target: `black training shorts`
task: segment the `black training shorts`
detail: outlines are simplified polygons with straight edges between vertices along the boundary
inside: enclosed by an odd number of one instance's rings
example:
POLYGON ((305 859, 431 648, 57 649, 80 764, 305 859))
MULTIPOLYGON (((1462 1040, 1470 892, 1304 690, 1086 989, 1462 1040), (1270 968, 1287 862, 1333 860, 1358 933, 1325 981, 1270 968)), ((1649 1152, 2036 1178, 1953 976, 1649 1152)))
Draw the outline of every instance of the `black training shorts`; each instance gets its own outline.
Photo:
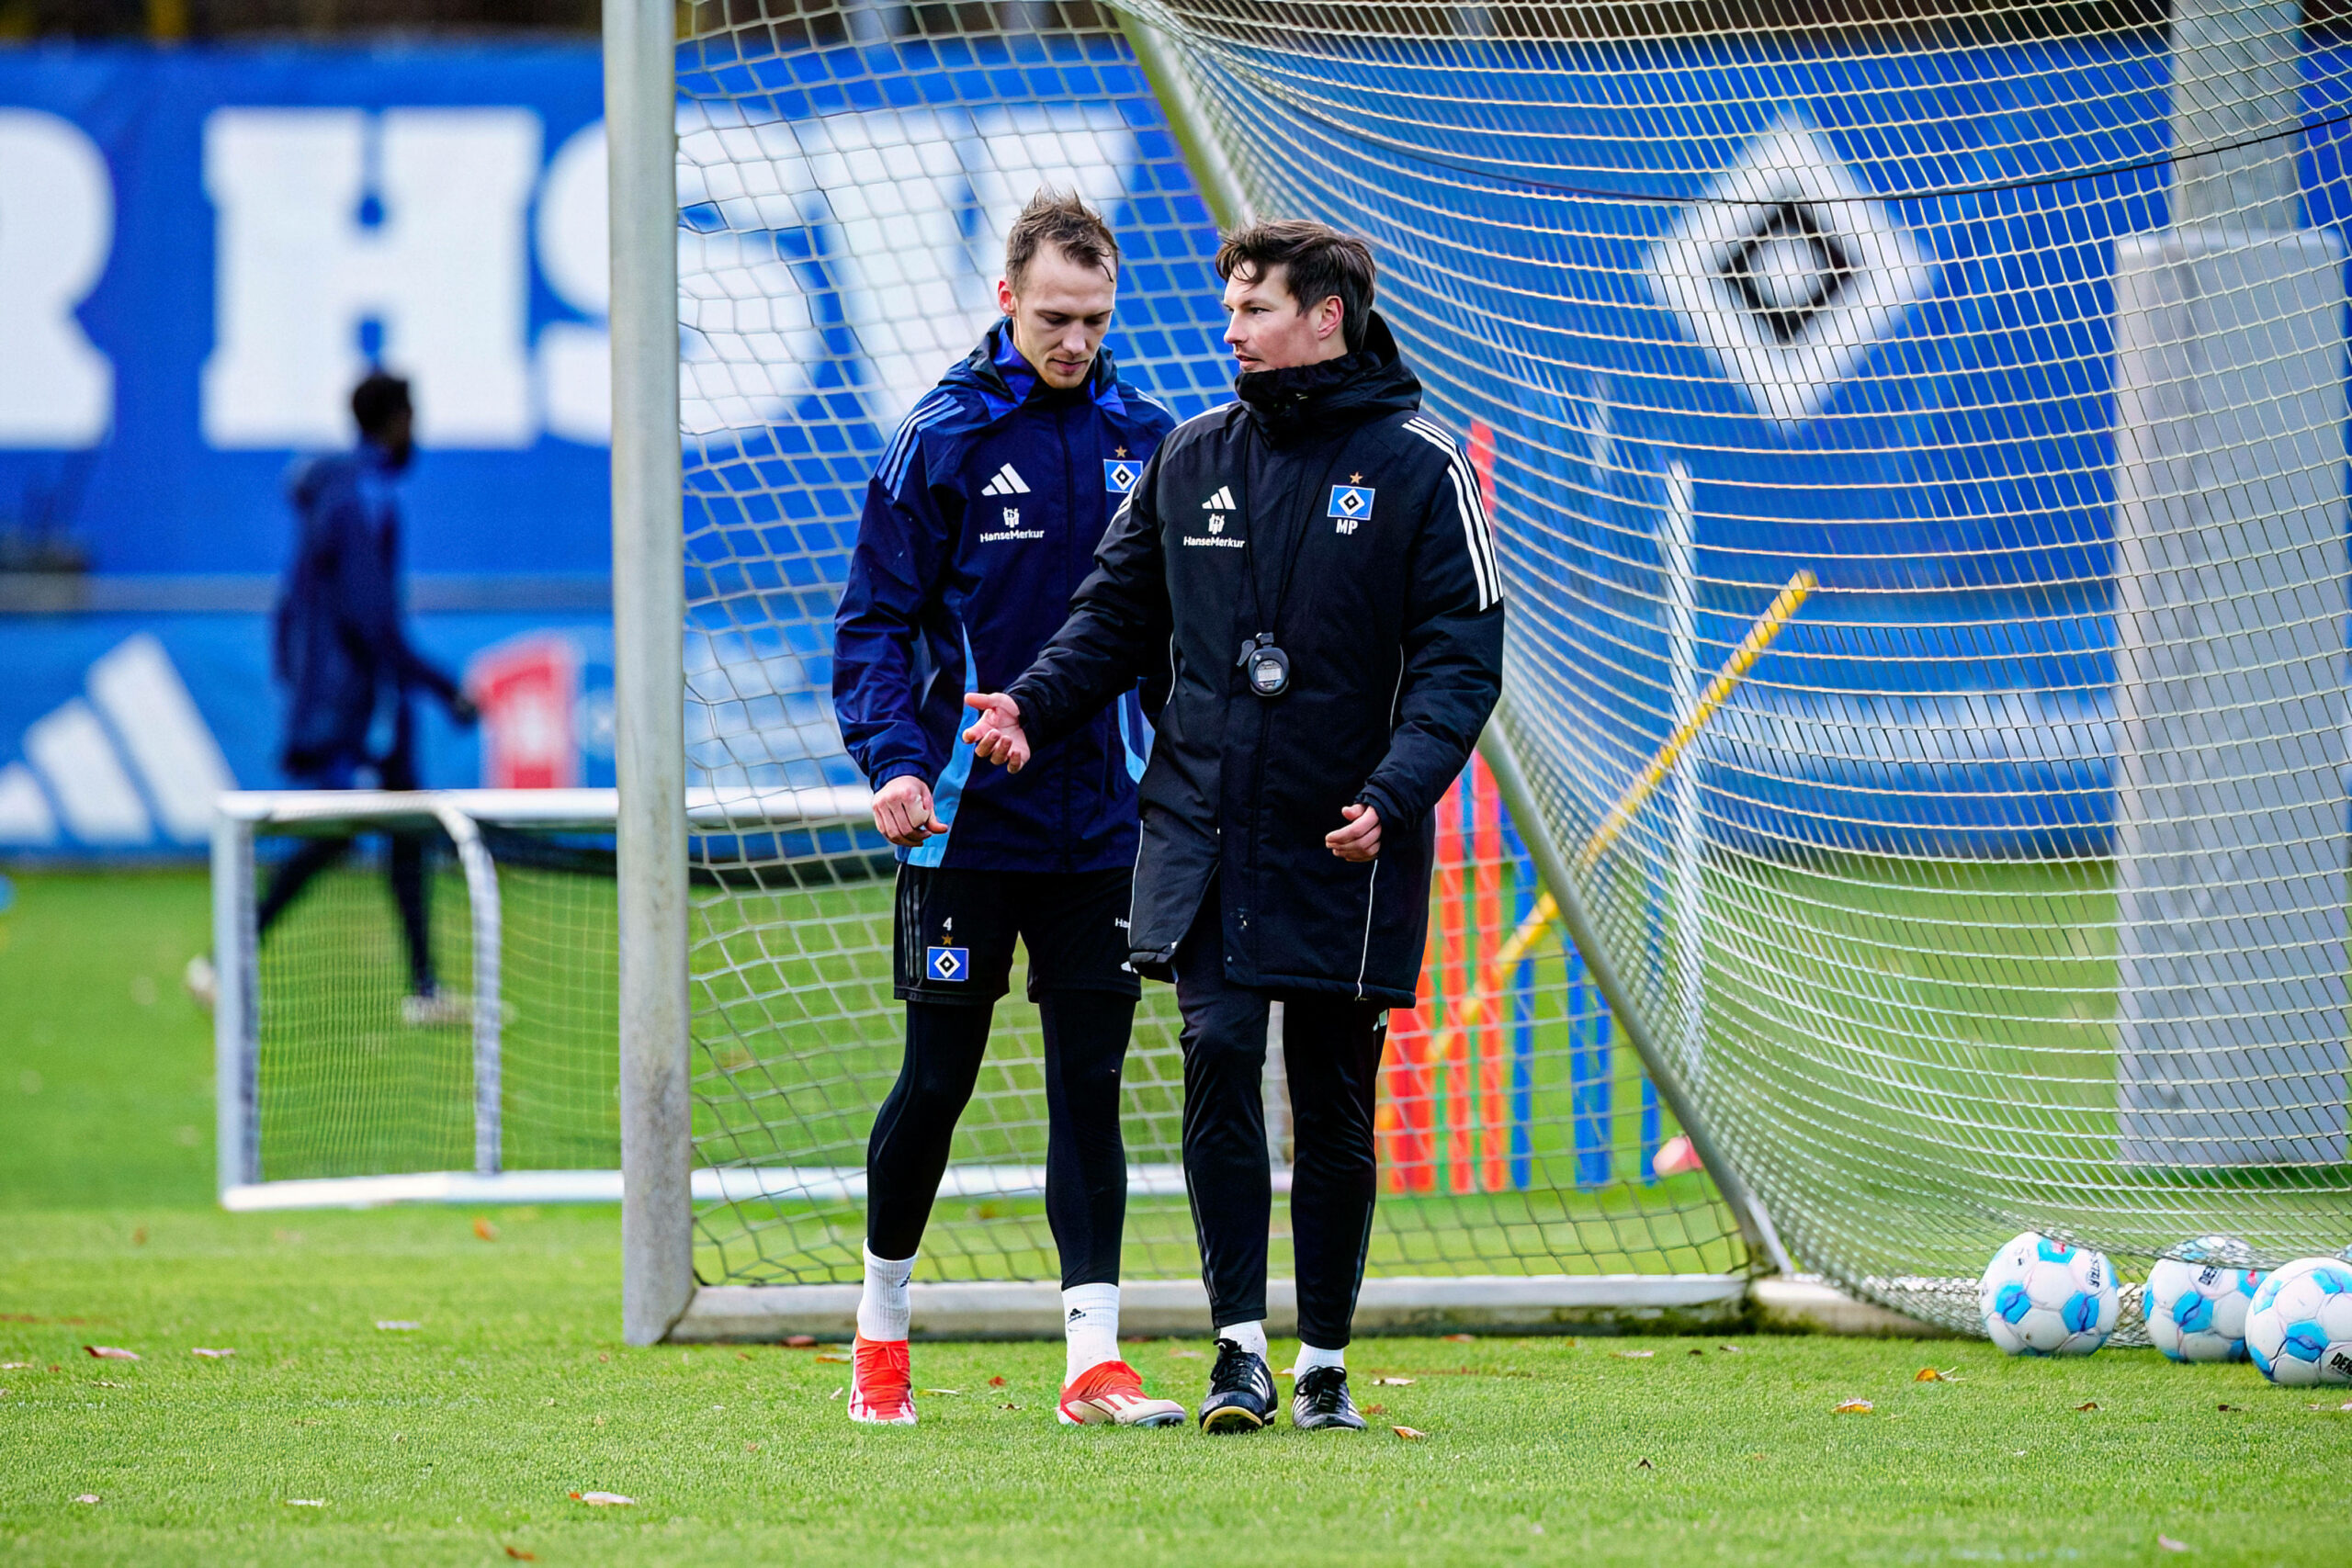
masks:
POLYGON ((1132 872, 1126 867, 1090 873, 1031 873, 918 867, 901 863, 898 873, 894 930, 894 994, 900 999, 990 1004, 1008 991, 1016 936, 1029 953, 1029 998, 1052 990, 1100 991, 1138 997, 1140 981, 1127 963, 1132 872))

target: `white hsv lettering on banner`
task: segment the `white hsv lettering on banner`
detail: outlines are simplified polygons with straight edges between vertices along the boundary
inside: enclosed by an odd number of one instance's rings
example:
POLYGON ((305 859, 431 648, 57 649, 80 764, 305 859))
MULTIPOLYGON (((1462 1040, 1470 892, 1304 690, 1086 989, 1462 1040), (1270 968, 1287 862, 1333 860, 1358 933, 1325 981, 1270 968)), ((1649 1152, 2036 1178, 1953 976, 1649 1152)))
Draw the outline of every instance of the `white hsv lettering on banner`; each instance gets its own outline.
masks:
POLYGON ((112 423, 113 366, 88 340, 74 312, 104 273, 113 237, 113 190, 105 159, 94 142, 75 126, 53 115, 29 109, 0 107, 0 447, 84 448, 98 445, 112 423))
POLYGON ((202 404, 206 439, 220 447, 327 446, 348 439, 348 390, 367 367, 363 327, 378 324, 380 359, 414 380, 420 444, 443 447, 510 448, 529 446, 537 432, 526 345, 528 290, 526 215, 539 165, 541 122, 529 109, 390 109, 377 117, 351 109, 218 109, 206 123, 206 187, 218 211, 217 349, 204 368, 202 404))
POLYGON ((604 125, 598 120, 569 138, 550 161, 539 190, 535 236, 541 272, 552 292, 592 321, 552 321, 543 327, 538 337, 537 365, 542 415, 548 434, 591 446, 609 444, 611 422, 609 302, 607 165, 604 125))
POLYGON ((1057 106, 979 110, 889 110, 755 124, 713 124, 708 117, 724 106, 693 105, 680 125, 680 200, 689 218, 680 256, 681 322, 686 328, 680 417, 690 435, 776 422, 816 383, 815 366, 837 355, 825 343, 801 277, 831 285, 862 362, 854 372, 876 424, 889 430, 999 317, 994 289, 1012 219, 1039 186, 1075 191, 1104 209, 1120 199, 1136 146, 1115 108, 1057 106))

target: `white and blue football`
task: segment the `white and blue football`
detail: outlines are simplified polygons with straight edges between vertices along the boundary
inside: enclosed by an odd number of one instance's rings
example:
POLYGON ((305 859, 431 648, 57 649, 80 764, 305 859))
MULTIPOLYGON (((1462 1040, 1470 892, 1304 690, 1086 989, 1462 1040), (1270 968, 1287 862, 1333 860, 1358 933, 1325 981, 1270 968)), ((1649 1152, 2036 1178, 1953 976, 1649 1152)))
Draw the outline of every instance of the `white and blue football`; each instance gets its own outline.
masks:
POLYGON ((2246 1324, 2246 1342, 2253 1360, 2269 1382, 2284 1385, 2352 1384, 2352 1264, 2335 1258, 2310 1258, 2294 1261, 2271 1273, 2256 1292, 2246 1324))
POLYGON ((2007 1355, 2086 1356, 2100 1348, 2113 1331, 2119 1315, 2120 1292, 2112 1268, 2103 1254, 2027 1232, 2000 1248, 1980 1279, 1980 1304, 1987 1335, 2007 1355))
POLYGON ((2151 1268, 2142 1301, 2152 1342, 2166 1358, 2178 1362, 2228 1362, 2246 1359, 2245 1325, 2253 1299, 2264 1277, 2248 1245, 2233 1237, 2209 1235, 2174 1247, 2151 1268))

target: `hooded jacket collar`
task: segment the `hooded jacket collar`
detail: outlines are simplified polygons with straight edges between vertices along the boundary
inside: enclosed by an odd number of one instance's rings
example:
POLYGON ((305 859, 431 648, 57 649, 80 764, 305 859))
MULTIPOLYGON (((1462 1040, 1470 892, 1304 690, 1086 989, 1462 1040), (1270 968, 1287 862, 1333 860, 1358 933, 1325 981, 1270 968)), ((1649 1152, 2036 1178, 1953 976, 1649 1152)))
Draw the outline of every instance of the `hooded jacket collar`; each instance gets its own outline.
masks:
POLYGON ((1271 446, 1280 448, 1297 443, 1312 433, 1352 427, 1388 413, 1418 410, 1420 400, 1420 383, 1404 364, 1385 320, 1376 311, 1369 315, 1364 347, 1339 358, 1305 366, 1239 374, 1235 380, 1236 394, 1271 446))
POLYGON ((945 380, 977 389, 989 400, 992 415, 998 418, 1035 398, 1057 400, 1084 395, 1103 407, 1120 408, 1115 363, 1107 346, 1099 350, 1086 383, 1081 389, 1060 389, 1046 385, 1013 344, 1009 318, 1000 318, 962 363, 952 369, 945 380))

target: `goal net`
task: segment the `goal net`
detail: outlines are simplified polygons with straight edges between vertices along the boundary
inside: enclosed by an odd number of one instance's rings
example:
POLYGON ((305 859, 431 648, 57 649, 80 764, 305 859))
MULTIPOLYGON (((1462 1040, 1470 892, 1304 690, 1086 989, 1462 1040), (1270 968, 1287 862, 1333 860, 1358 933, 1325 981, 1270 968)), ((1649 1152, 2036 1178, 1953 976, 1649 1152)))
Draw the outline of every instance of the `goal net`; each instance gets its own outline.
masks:
MULTIPOLYGON (((299 791, 231 793, 221 797, 213 840, 214 953, 211 982, 216 1030, 220 1199, 232 1210, 282 1209, 404 1201, 483 1203, 616 1202, 622 1195, 618 1092, 614 791, 554 789, 425 792, 299 791)), ((706 794, 688 799, 690 819, 704 829, 820 831, 865 810, 864 790, 745 796, 721 809, 706 794)), ((718 1196, 714 1172, 697 1189, 718 1196)))
MULTIPOLYGON (((1110 347, 1124 372, 1184 417, 1229 396, 1212 270, 1216 229, 1147 73, 1109 15, 1083 4, 986 8, 716 5, 697 5, 678 57, 680 407, 685 472, 687 785, 718 800, 854 784, 830 709, 831 622, 868 476, 910 406, 992 323, 1005 226, 1038 186, 1079 191, 1107 216, 1125 257, 1110 347)), ((1535 918, 1540 879, 1492 778, 1481 768, 1446 799, 1424 1006, 1395 1017, 1380 1111, 1385 1187, 1365 1300, 1392 1322, 1431 1321, 1475 1280, 1513 1275, 1523 1319, 1616 1312, 1736 1314, 1755 1254, 1555 920, 1535 918)), ((691 840, 694 1150, 706 1197, 695 1211, 695 1275, 703 1286, 766 1287, 763 1321, 777 1328, 831 1324, 862 1268, 865 1144, 900 1062, 903 1009, 891 998, 889 852, 871 833, 697 836, 691 840)), ((925 1240, 920 1281, 1054 1281, 1059 1270, 1042 1204, 1046 1134, 1039 1022, 1016 973, 925 1240)), ((1171 995, 1148 986, 1124 1079, 1129 1197, 1124 1269, 1130 1285, 1199 1280, 1178 1151, 1182 1077, 1171 995)), ((1289 1157, 1278 1022, 1270 1040, 1268 1160, 1282 1189, 1289 1157)), ((1287 1273, 1287 1235, 1276 1235, 1273 1272, 1287 1273)))
MULTIPOLYGON (((1367 235, 1382 258, 1382 310, 1490 491, 1512 603, 1506 697, 1476 769, 1448 802, 1424 1007, 1397 1020, 1383 1083, 1384 1197, 1366 1301, 1402 1280, 1741 1279, 1790 1259, 1904 1312, 1972 1327, 1973 1278, 2001 1239, 2033 1227, 2140 1262, 2201 1233, 2233 1233, 2270 1262, 2346 1242, 2344 268, 2346 49, 2290 6, 2185 1, 2172 18, 2101 7, 1891 7, 1830 25, 1802 7, 1351 6, 1263 0, 967 8, 702 0, 679 52, 679 299, 686 493, 688 784, 717 797, 853 785, 828 714, 830 620, 867 472, 914 398, 988 325, 1003 224, 1037 185, 1077 189, 1104 209, 1128 254, 1113 351, 1181 417, 1227 395, 1214 334, 1213 216, 1310 215, 1367 235)), ((693 1142, 700 1168, 742 1175, 695 1213, 694 1269, 702 1284, 827 1289, 856 1279, 865 1135, 899 1059, 879 843, 851 832, 695 837, 693 1142)), ((1035 1013, 1008 998, 918 1278, 1048 1280, 1035 1013)), ((1148 992, 1127 1074, 1130 1280, 1181 1280, 1196 1265, 1175 1162, 1179 1077, 1168 994, 1148 992)))
POLYGON ((2175 7, 1949 6, 1397 6, 1135 0, 1195 131, 1256 213, 1313 216, 1367 235, 1382 258, 1382 304, 1440 415, 1487 457, 1512 612, 1505 709, 1488 743, 1516 758, 1594 960, 1799 1262, 1903 1311, 1973 1328, 1973 1278, 2001 1240, 2033 1228, 2108 1250, 2125 1272, 2200 1233, 2234 1234, 2270 1264, 2352 1241, 2346 1100, 2345 237, 2352 62, 2345 39, 2290 4, 2180 0, 2175 7), (1716 673, 1779 625, 1769 651, 1726 693, 1716 673), (1804 573, 1818 583, 1781 626, 1768 606, 1804 573))

